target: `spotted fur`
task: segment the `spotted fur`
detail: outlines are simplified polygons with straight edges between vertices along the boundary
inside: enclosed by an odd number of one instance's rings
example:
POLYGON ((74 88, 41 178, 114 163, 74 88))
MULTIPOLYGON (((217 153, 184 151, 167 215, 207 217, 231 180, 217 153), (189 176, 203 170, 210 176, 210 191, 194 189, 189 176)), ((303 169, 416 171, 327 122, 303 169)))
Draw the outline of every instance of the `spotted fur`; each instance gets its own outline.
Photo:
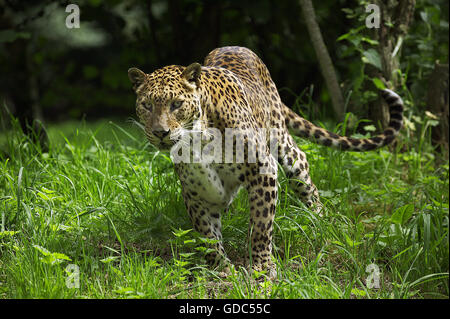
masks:
MULTIPOLYGON (((196 231, 209 238, 216 239, 215 250, 206 257, 213 266, 222 261, 228 262, 222 243, 220 213, 229 206, 240 187, 244 187, 248 192, 250 211, 248 261, 255 270, 269 269, 273 275, 274 268, 271 260, 273 224, 278 194, 277 183, 277 163, 281 164, 298 196, 310 207, 320 212, 322 208, 317 189, 311 180, 306 155, 298 146, 288 131, 289 127, 295 135, 310 139, 322 145, 350 151, 366 151, 376 149, 392 142, 402 126, 403 102, 397 94, 389 90, 383 90, 381 94, 391 109, 389 127, 381 134, 373 138, 357 139, 338 135, 317 126, 299 116, 283 104, 276 88, 264 63, 251 50, 241 47, 224 47, 213 50, 205 59, 204 66, 194 63, 187 67, 171 65, 147 74, 135 68, 131 68, 128 73, 137 97, 137 114, 144 126, 146 135, 151 143, 162 150, 167 150, 185 134, 190 131, 202 132, 211 127, 218 129, 224 134, 225 128, 253 129, 264 128, 277 128, 276 135, 278 158, 268 151, 255 162, 247 161, 240 163, 176 163, 175 169, 180 179, 182 191, 187 210, 196 231), (261 174, 261 168, 269 169, 261 174)), ((249 145, 270 144, 269 136, 256 134, 245 139, 249 145)))

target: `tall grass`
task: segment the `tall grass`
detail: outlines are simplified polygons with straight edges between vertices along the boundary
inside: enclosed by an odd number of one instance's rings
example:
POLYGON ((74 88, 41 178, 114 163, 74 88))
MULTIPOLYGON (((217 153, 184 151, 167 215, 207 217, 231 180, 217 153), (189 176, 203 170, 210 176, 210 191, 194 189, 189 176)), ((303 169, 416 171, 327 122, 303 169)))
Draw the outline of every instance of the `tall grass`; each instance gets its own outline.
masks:
POLYGON ((167 155, 157 151, 147 143, 138 128, 126 123, 105 121, 94 123, 75 122, 49 126, 50 146, 48 153, 22 133, 16 121, 12 119, 12 128, 2 133, 0 172, 0 297, 6 298, 313 298, 448 298, 449 241, 448 236, 449 170, 448 161, 438 165, 426 141, 404 152, 383 150, 364 153, 341 153, 297 139, 309 158, 312 177, 319 189, 328 212, 322 219, 306 208, 289 188, 285 174, 280 171, 279 186, 280 192, 274 231, 274 258, 278 268, 277 281, 256 281, 242 267, 248 223, 248 204, 245 192, 239 193, 231 208, 223 217, 223 230, 225 249, 237 266, 228 278, 204 266, 205 240, 193 231, 180 194, 180 186, 167 155), (71 287, 70 281, 73 275, 69 265, 75 265, 79 271, 79 287, 71 287), (379 287, 368 284, 372 275, 377 275, 379 287))

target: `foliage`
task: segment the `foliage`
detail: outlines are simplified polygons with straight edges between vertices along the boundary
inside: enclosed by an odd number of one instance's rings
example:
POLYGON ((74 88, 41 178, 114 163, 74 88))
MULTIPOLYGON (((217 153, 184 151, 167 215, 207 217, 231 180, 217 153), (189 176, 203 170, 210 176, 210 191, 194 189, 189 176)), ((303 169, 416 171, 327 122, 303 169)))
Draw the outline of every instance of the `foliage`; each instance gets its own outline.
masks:
MULTIPOLYGON (((48 1, 38 5, 19 5, 7 8, 4 13, 7 30, 0 33, 0 57, 4 61, 10 57, 10 63, 1 65, 1 73, 14 75, 18 70, 37 77, 39 101, 46 118, 54 120, 70 117, 80 118, 84 114, 98 117, 107 111, 111 114, 129 114, 133 98, 125 71, 132 66, 137 66, 149 72, 164 65, 173 64, 186 65, 195 61, 201 62, 208 52, 218 46, 231 45, 247 46, 259 54, 267 64, 279 88, 286 87, 298 92, 313 82, 320 89, 322 81, 318 72, 313 49, 308 45, 309 39, 305 26, 299 18, 301 12, 297 1, 245 1, 170 1, 156 0, 149 4, 145 1, 85 1, 78 2, 81 12, 81 29, 66 29, 65 24, 66 13, 63 5, 48 1), (17 55, 15 51, 27 52, 28 56, 17 55), (35 18, 23 24, 27 16, 35 18)), ((319 22, 332 24, 336 27, 323 34, 332 54, 334 51, 334 40, 345 27, 345 20, 337 1, 322 1, 315 5, 319 22)), ((292 104, 295 97, 282 90, 282 95, 288 104, 292 104)), ((9 82, 19 85, 20 79, 15 76, 9 78, 9 82)))
MULTIPOLYGON (((403 98, 406 107, 405 118, 405 126, 407 138, 418 137, 408 141, 418 143, 423 136, 423 132, 428 130, 430 126, 438 125, 437 118, 431 113, 427 111, 426 100, 430 74, 434 67, 435 62, 448 63, 448 1, 436 1, 418 0, 416 4, 415 19, 409 29, 408 34, 403 41, 401 47, 402 56, 400 66, 396 72, 400 79, 400 87, 395 88, 403 98)), ((376 49, 379 45, 378 41, 371 39, 371 31, 365 27, 364 22, 365 17, 364 8, 370 1, 358 0, 359 5, 351 8, 343 8, 347 18, 356 26, 351 28, 336 40, 341 43, 338 55, 340 63, 346 63, 349 74, 345 83, 353 105, 352 111, 364 118, 367 117, 367 103, 375 100, 378 95, 377 91, 386 86, 376 77, 370 77, 368 70, 372 69, 381 70, 381 58, 376 49)))
POLYGON ((446 1, 426 1, 422 0, 417 2, 416 17, 417 23, 413 24, 412 28, 406 41, 404 52, 404 60, 402 64, 402 68, 407 75, 407 83, 418 110, 422 112, 427 109, 425 104, 426 96, 426 90, 428 86, 428 78, 434 67, 435 62, 448 63, 448 56, 449 48, 448 43, 449 21, 449 3, 446 1))
MULTIPOLYGON (((247 46, 256 52, 267 65, 285 103, 292 106, 298 94, 311 85, 315 87, 313 99, 318 103, 317 109, 323 120, 331 115, 330 101, 319 72, 316 59, 297 1, 239 1, 157 0, 149 2, 137 0, 123 1, 77 1, 81 11, 81 29, 67 29, 64 24, 67 14, 63 3, 48 1, 37 4, 10 4, 5 7, 3 23, 5 30, 0 32, 0 60, 10 62, 0 64, 1 74, 9 74, 2 83, 2 95, 13 102, 10 108, 20 107, 13 97, 14 87, 24 87, 20 94, 31 95, 31 89, 47 120, 81 118, 85 113, 90 119, 106 114, 122 116, 132 113, 134 99, 126 73, 128 67, 137 66, 149 72, 164 65, 173 64, 186 65, 194 61, 200 62, 215 47, 227 45, 247 46)), ((368 78, 367 68, 380 68, 380 59, 375 49, 378 44, 371 36, 364 23, 366 17, 365 6, 368 2, 364 0, 349 2, 327 0, 314 3, 318 21, 339 77, 345 88, 345 95, 357 108, 353 111, 363 118, 368 118, 364 105, 375 98, 375 86, 365 85, 375 79, 368 78)), ((448 2, 443 0, 417 0, 415 19, 403 44, 400 72, 403 85, 400 92, 408 101, 414 112, 423 111, 428 75, 436 60, 448 62, 448 2)))

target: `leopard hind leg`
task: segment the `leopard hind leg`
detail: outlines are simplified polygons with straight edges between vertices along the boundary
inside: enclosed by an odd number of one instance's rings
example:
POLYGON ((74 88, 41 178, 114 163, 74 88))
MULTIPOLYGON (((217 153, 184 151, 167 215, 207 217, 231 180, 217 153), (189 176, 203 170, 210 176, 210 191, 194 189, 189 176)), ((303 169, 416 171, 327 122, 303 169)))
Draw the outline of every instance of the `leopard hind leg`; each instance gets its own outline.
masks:
POLYGON ((279 153, 278 160, 286 174, 289 180, 290 187, 294 190, 301 200, 308 208, 314 210, 321 217, 323 213, 323 205, 320 200, 317 188, 312 181, 309 172, 309 166, 305 154, 298 146, 290 134, 286 133, 280 139, 284 142, 278 147, 279 153))

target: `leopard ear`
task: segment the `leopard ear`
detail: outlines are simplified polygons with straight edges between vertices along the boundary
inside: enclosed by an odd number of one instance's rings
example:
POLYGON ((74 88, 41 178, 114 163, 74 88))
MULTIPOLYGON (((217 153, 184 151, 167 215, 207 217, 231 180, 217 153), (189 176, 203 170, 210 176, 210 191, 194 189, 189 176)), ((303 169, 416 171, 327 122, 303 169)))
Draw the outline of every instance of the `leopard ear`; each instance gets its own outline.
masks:
POLYGON ((187 86, 192 88, 192 89, 200 87, 199 86, 199 81, 201 73, 201 65, 198 63, 193 63, 188 66, 185 69, 182 73, 182 78, 187 82, 187 86))
POLYGON ((128 76, 133 86, 134 91, 135 90, 144 82, 146 75, 144 72, 134 67, 133 67, 128 70, 128 76))

